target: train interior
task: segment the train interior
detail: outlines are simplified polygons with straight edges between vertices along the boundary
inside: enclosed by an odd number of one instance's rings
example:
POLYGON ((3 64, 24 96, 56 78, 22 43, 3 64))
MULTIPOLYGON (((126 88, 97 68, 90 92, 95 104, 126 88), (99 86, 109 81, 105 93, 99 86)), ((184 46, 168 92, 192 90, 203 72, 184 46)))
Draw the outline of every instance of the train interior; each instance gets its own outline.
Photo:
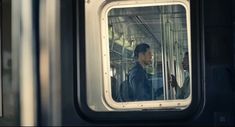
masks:
MULTIPOLYGON (((91 39, 102 30, 97 30, 91 26, 96 24, 92 21, 87 21, 90 17, 86 18, 86 13, 90 13, 85 4, 92 3, 92 0, 20 0, 16 1, 10 0, 0 0, 0 30, 1 56, 0 63, 1 67, 0 100, 0 126, 11 125, 9 126, 24 125, 50 125, 54 126, 63 125, 92 126, 137 126, 146 125, 153 126, 194 125, 235 126, 235 13, 235 1, 231 0, 222 1, 220 0, 187 0, 192 3, 190 9, 194 11, 187 10, 185 6, 176 4, 171 5, 151 6, 121 7, 111 8, 107 13, 107 25, 106 23, 107 42, 106 46, 100 45, 88 49, 90 44, 82 43, 82 41, 91 39), (168 102, 177 100, 175 96, 175 92, 171 87, 167 85, 169 80, 169 74, 177 75, 177 80, 179 84, 183 84, 186 75, 190 75, 190 79, 194 79, 194 72, 201 72, 196 75, 201 81, 196 81, 192 80, 189 99, 194 95, 192 85, 201 84, 202 88, 199 89, 200 97, 203 98, 199 105, 199 109, 191 113, 195 115, 190 118, 167 120, 167 115, 164 120, 147 119, 141 120, 133 120, 124 115, 122 121, 116 120, 91 120, 87 117, 85 112, 80 110, 80 105, 87 105, 95 112, 108 112, 117 110, 108 107, 109 101, 115 104, 121 104, 119 97, 121 83, 127 79, 129 70, 133 67, 135 60, 133 59, 135 46, 144 42, 149 44, 152 49, 153 55, 152 63, 145 68, 148 74, 152 90, 152 97, 155 104, 159 101, 168 102), (101 53, 96 56, 96 51, 100 51, 104 46, 107 51, 103 53, 109 54, 107 64, 110 86, 107 93, 111 95, 111 100, 106 100, 100 97, 100 102, 96 103, 97 99, 97 95, 102 95, 102 91, 105 91, 106 85, 102 90, 103 80, 94 77, 95 81, 85 80, 93 78, 91 73, 96 73, 96 70, 92 69, 99 65, 103 68, 101 60, 96 59, 106 60, 101 53), (190 72, 186 72, 181 65, 185 52, 189 52, 190 57, 189 60, 190 72), (87 88, 96 87, 95 89, 77 92, 84 87, 79 87, 79 85, 88 83, 87 88), (88 100, 87 104, 79 104, 85 101, 79 95, 84 95, 88 100), (90 60, 88 56, 93 54, 94 60, 90 60), (101 82, 100 85, 93 85, 92 82, 101 82), (89 31, 93 32, 92 36, 87 36, 89 31), (101 105, 101 101, 107 102, 101 105), (86 26, 92 29, 85 29, 86 26), (190 21, 195 19, 195 23, 190 21), (89 12, 85 12, 86 8, 89 12), (101 89, 99 93, 97 91, 101 89)), ((186 108, 192 102, 188 101, 182 102, 186 108)), ((96 40, 102 43, 101 38, 96 40)), ((97 70, 97 73, 102 72, 102 70, 97 70)), ((105 118, 109 116, 99 116, 105 118)))

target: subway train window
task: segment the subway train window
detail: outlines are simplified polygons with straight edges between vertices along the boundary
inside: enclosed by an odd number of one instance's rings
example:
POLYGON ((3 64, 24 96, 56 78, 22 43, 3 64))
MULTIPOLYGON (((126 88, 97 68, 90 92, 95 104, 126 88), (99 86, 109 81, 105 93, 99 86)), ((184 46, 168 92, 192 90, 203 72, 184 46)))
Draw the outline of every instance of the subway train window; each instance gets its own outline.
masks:
MULTIPOLYGON (((87 63, 97 63, 97 65, 87 66, 87 92, 88 104, 91 109, 97 111, 135 110, 150 109, 184 109, 191 104, 192 93, 191 72, 190 33, 190 10, 188 1, 182 0, 177 2, 167 1, 169 2, 141 1, 130 1, 112 2, 108 3, 101 9, 100 13, 99 21, 95 22, 90 22, 89 26, 86 27, 87 33, 91 37, 86 37, 87 42, 96 41, 89 45, 94 44, 98 49, 89 50, 94 53, 99 52, 96 58, 91 59, 91 53, 87 52, 87 63), (101 33, 93 33, 88 29, 91 27, 100 29, 101 33), (99 43, 98 37, 101 39, 99 43), (92 69, 97 71, 91 71, 92 69)), ((86 4, 86 21, 94 21, 92 15, 88 16, 90 5, 86 4)))

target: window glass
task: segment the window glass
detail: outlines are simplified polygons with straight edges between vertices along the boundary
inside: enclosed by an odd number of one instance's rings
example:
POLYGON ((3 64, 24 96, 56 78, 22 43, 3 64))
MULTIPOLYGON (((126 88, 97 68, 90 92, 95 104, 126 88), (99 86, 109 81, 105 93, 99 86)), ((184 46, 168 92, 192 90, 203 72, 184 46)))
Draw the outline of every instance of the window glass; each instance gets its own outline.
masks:
MULTIPOLYGON (((110 72, 109 70, 110 81, 107 85, 111 85, 111 87, 104 87, 105 91, 109 91, 111 93, 112 99, 115 103, 137 102, 141 105, 146 101, 155 102, 158 106, 166 102, 168 103, 173 102, 177 105, 181 105, 178 100, 185 100, 191 98, 190 63, 190 49, 188 48, 190 43, 189 23, 186 9, 182 4, 174 4, 172 5, 140 6, 134 7, 114 7, 109 10, 106 15, 108 39, 108 46, 109 56, 110 72), (177 100, 175 101, 169 101, 171 100, 177 100)), ((185 103, 184 106, 189 105, 185 103)))

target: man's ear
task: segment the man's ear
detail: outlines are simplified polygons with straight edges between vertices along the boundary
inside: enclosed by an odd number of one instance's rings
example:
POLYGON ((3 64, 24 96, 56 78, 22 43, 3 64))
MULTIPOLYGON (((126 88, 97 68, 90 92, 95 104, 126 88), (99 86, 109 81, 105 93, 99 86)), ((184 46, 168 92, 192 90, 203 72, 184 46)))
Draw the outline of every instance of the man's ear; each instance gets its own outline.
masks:
POLYGON ((144 54, 142 53, 140 53, 138 54, 139 58, 141 58, 142 59, 144 54))

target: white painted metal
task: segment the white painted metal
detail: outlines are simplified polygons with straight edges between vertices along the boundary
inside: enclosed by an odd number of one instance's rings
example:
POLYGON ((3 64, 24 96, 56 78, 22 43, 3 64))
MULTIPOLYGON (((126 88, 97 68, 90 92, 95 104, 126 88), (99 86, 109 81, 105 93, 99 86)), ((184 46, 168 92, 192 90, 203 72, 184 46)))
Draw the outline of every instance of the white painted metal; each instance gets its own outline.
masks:
MULTIPOLYGON (((88 104, 91 109, 95 111, 105 111, 128 110, 156 109, 179 108, 188 106, 191 102, 191 94, 187 99, 181 100, 168 100, 152 101, 132 102, 128 102, 118 103, 114 101, 111 96, 110 65, 108 33, 107 12, 113 8, 149 6, 174 5, 178 4, 184 6, 186 10, 187 24, 187 33, 189 42, 188 46, 190 47, 191 40, 190 35, 190 8, 189 1, 185 0, 178 0, 174 1, 170 0, 140 0, 118 1, 111 1, 111 2, 103 0, 94 0, 90 1, 86 1, 85 6, 85 16, 86 27, 85 25, 86 33, 86 66, 87 96, 88 104)), ((189 53, 191 51, 189 47, 189 53)), ((191 72, 191 66, 190 68, 190 74, 191 72)), ((191 57, 190 62, 191 64, 191 57)))

